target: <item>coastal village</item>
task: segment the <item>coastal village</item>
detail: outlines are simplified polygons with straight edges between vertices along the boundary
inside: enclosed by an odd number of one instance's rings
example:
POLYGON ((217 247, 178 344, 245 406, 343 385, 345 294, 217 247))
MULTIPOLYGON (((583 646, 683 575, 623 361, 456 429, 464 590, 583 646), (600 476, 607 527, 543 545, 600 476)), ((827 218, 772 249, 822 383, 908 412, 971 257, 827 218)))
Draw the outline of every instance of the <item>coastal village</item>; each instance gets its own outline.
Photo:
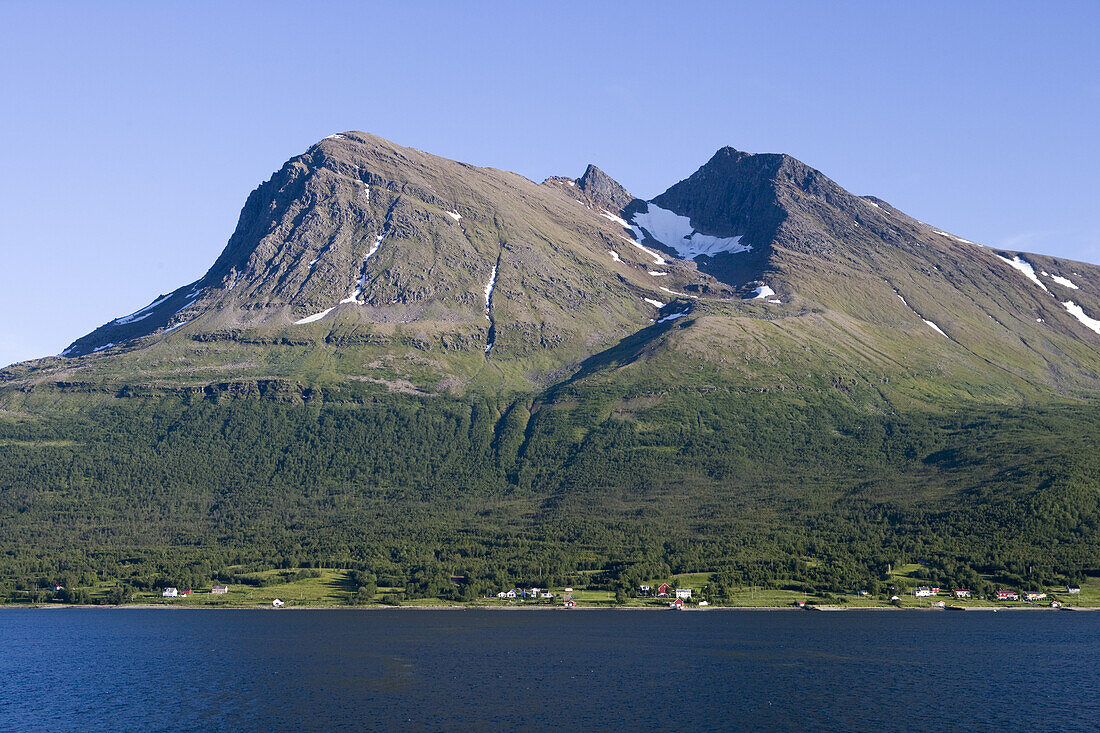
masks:
MULTIPOLYGON (((752 608, 836 609, 843 608, 895 608, 959 610, 987 608, 1035 608, 1066 609, 1094 606, 1100 597, 1100 587, 1089 589, 1082 596, 1082 586, 1074 584, 1047 590, 998 589, 984 597, 967 588, 943 588, 932 585, 919 585, 900 594, 880 594, 874 597, 868 590, 858 589, 845 594, 816 597, 789 591, 753 587, 741 589, 733 601, 715 602, 706 573, 680 576, 681 583, 665 582, 639 585, 625 600, 609 590, 583 587, 548 588, 533 586, 513 586, 457 605, 489 608, 578 608, 621 607, 683 609, 752 608)), ((328 569, 315 578, 269 587, 215 584, 203 589, 186 589, 170 586, 156 589, 156 595, 144 594, 131 602, 209 606, 231 605, 274 608, 347 605, 344 595, 335 589, 342 571, 328 569)), ((374 602, 359 605, 409 606, 424 607, 456 605, 439 599, 407 599, 400 597, 400 588, 378 588, 374 602)), ((54 589, 59 594, 65 589, 57 584, 54 589)), ((453 582, 462 582, 457 575, 453 582)))

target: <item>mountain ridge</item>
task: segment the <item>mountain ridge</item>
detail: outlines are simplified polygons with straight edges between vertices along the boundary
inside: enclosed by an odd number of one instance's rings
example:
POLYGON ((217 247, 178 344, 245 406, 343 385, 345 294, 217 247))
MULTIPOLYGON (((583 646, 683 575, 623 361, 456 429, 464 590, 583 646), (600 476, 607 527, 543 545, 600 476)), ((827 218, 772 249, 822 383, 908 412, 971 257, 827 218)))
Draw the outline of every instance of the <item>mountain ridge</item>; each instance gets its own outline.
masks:
MULTIPOLYGON (((382 343, 413 328, 413 342, 441 345, 513 369, 508 380, 521 388, 547 384, 651 323, 692 310, 699 316, 797 320, 818 309, 845 315, 845 322, 945 338, 964 353, 953 355, 1061 389, 1092 388, 1097 331, 1090 324, 1100 308, 1095 265, 984 248, 912 219, 879 199, 852 195, 823 174, 786 154, 752 154, 724 146, 691 175, 648 202, 640 200, 592 163, 578 178, 552 177, 538 185, 516 174, 440 158, 366 133, 346 132, 327 137, 291 159, 250 194, 228 244, 203 277, 78 339, 61 354, 66 357, 115 356, 186 338, 197 345, 227 338, 244 342, 333 340, 347 344, 346 329, 382 343), (1036 262, 1040 273, 1031 283, 1019 262, 1036 262), (1055 370, 1051 358, 1067 362, 1055 370)), ((429 381, 453 383, 456 369, 481 371, 470 358, 463 366, 442 360, 429 381)))

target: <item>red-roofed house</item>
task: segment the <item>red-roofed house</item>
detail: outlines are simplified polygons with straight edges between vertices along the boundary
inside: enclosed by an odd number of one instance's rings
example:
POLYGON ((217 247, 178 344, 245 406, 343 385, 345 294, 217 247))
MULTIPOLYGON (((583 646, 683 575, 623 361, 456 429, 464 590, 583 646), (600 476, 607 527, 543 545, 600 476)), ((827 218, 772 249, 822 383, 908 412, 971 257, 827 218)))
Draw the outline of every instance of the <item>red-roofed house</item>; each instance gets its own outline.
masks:
POLYGON ((661 584, 658 588, 658 597, 667 597, 671 587, 667 584, 661 584))

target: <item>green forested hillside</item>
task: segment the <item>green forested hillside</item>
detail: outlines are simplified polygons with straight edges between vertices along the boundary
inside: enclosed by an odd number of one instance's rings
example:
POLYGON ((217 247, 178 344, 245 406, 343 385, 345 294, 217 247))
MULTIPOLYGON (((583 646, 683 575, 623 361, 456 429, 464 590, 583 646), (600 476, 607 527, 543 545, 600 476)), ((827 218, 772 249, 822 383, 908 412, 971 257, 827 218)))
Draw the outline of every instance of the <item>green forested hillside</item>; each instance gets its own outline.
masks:
POLYGON ((970 583, 981 573, 1016 585, 1051 584, 1100 572, 1100 458, 1095 450, 1100 410, 1080 404, 914 411, 889 415, 859 407, 865 395, 833 392, 773 393, 687 386, 656 396, 638 393, 634 381, 619 379, 597 388, 564 388, 551 395, 505 403, 381 394, 356 402, 247 397, 84 398, 82 410, 34 417, 5 413, 0 421, 0 540, 4 549, 0 592, 12 598, 42 578, 71 577, 79 584, 122 580, 138 588, 230 576, 241 568, 352 567, 400 582, 410 597, 483 593, 504 583, 563 584, 593 569, 607 586, 666 573, 712 572, 725 583, 769 583, 817 591, 872 585, 889 567, 919 560, 947 583, 970 583), (448 581, 453 574, 468 579, 460 589, 448 581))

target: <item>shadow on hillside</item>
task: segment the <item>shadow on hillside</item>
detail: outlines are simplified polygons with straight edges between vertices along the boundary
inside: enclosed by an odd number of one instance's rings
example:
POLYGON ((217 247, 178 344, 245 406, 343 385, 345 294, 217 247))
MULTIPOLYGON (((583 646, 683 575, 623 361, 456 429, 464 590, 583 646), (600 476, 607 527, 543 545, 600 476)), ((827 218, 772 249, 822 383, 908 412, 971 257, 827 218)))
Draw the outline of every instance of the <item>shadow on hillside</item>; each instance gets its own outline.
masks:
MULTIPOLYGON (((690 315, 662 323, 654 323, 625 337, 613 346, 595 354, 582 361, 579 368, 572 376, 556 385, 547 391, 546 396, 549 400, 555 399, 561 392, 580 380, 602 370, 618 366, 624 366, 638 359, 647 349, 653 345, 657 338, 673 328, 680 327, 692 321, 690 315)), ((678 308, 687 307, 687 302, 674 301, 678 308)), ((665 307, 671 309, 673 303, 665 307)))

